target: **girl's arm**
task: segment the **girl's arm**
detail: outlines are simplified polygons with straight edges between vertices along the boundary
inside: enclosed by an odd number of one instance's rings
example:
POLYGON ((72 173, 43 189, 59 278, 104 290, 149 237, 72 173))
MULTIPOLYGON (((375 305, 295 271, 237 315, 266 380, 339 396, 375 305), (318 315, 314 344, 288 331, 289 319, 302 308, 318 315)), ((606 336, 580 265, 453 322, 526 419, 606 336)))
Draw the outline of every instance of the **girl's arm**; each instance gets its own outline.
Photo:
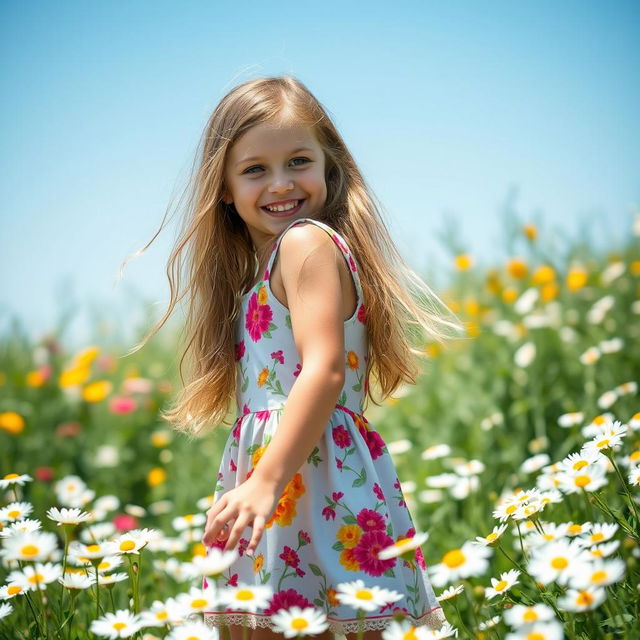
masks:
POLYGON ((250 478, 223 496, 210 510, 204 540, 214 540, 226 522, 236 519, 225 548, 233 548, 245 527, 253 522, 253 536, 247 548, 249 555, 253 552, 285 486, 308 457, 320 438, 331 416, 344 382, 344 344, 343 297, 339 265, 344 259, 328 234, 317 226, 310 224, 291 228, 282 239, 280 246, 281 272, 290 312, 295 343, 303 366, 286 402, 278 428, 250 478))

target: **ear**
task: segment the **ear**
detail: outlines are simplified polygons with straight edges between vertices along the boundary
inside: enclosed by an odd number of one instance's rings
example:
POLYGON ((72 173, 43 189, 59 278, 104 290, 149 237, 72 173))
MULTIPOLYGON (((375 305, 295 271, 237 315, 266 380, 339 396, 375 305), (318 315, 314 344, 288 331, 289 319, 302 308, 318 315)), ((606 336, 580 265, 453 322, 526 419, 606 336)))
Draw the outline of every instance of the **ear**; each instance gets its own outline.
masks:
POLYGON ((233 199, 227 189, 224 189, 221 196, 221 200, 227 204, 231 204, 233 203, 233 199))

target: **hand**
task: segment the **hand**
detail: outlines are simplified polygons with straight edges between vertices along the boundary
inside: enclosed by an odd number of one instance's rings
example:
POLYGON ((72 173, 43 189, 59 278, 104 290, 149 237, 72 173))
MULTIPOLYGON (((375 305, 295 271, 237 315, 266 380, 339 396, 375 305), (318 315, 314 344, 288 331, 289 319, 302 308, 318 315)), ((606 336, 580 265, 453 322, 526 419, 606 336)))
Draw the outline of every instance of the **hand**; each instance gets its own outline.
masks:
POLYGON ((259 481, 252 475, 239 486, 225 493, 207 512, 207 521, 202 539, 203 544, 210 546, 216 540, 224 540, 225 531, 223 527, 228 526, 228 537, 224 550, 234 549, 245 526, 252 526, 253 533, 246 551, 247 555, 251 556, 256 548, 264 530, 265 524, 272 515, 280 496, 275 487, 259 481))

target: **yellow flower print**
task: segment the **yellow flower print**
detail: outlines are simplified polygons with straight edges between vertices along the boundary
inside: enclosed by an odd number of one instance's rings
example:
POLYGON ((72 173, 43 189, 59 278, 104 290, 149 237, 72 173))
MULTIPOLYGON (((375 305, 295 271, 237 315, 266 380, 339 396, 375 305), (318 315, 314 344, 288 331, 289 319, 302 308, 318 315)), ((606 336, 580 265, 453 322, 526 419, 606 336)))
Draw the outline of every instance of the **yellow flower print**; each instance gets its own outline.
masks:
POLYGON ((331 606, 336 606, 340 605, 340 602, 337 597, 337 590, 333 589, 334 588, 329 588, 325 591, 327 600, 331 606))
POLYGON ((263 553, 259 554, 255 557, 253 565, 253 569, 254 573, 259 573, 263 566, 264 558, 263 553))
POLYGON ((292 479, 285 487, 284 493, 290 497, 295 500, 301 496, 305 493, 305 488, 302 482, 302 476, 300 473, 296 473, 292 479))
POLYGON ((360 571, 360 566, 357 560, 353 556, 353 549, 344 549, 340 554, 339 560, 341 565, 347 570, 356 572, 360 571))
POLYGON ((265 285, 263 285, 259 288, 257 296, 258 304, 262 305, 266 304, 268 300, 268 296, 267 291, 265 285))
POLYGON ((253 468, 255 468, 267 447, 269 445, 265 444, 257 449, 252 455, 251 462, 253 468))
POLYGON ((257 383, 259 387, 262 387, 267 381, 269 374, 269 369, 267 368, 263 368, 258 377, 257 383))
POLYGON ((337 539, 341 542, 346 549, 350 549, 356 546, 358 543, 362 534, 362 531, 360 527, 356 525, 345 525, 340 528, 336 534, 337 539))
POLYGON ((287 526, 292 524, 293 519, 296 515, 296 502, 298 498, 304 494, 306 490, 302 481, 302 474, 296 473, 292 479, 286 486, 271 518, 264 526, 269 529, 275 521, 280 526, 287 526))

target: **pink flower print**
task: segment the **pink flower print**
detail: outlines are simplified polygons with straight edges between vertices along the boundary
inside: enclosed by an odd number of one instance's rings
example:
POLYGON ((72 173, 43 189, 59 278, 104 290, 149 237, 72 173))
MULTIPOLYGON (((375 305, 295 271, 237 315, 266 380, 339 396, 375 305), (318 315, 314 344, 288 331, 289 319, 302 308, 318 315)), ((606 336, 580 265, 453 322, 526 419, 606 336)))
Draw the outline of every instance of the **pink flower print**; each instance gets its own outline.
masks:
POLYGON ((248 546, 249 542, 250 541, 244 538, 240 538, 238 542, 238 552, 240 557, 242 557, 248 546))
POLYGON ((357 319, 363 324, 367 323, 366 322, 366 309, 363 303, 359 307, 357 314, 357 319))
POLYGON ((311 543, 311 539, 310 535, 306 532, 302 530, 301 529, 298 533, 298 538, 300 546, 303 546, 311 543))
POLYGON ((232 434, 234 440, 238 443, 239 443, 241 429, 241 425, 242 421, 238 420, 235 425, 232 434))
POLYGON ((245 318, 245 327, 248 331, 251 338, 254 342, 259 341, 264 333, 268 331, 271 322, 273 318, 273 313, 269 305, 262 305, 258 303, 257 293, 254 292, 250 298, 247 311, 245 318))
POLYGON ((345 245, 336 235, 332 235, 332 238, 336 244, 343 252, 348 254, 348 249, 345 245))
POLYGON ((245 352, 245 344, 243 339, 239 343, 234 346, 236 347, 235 352, 235 360, 238 361, 244 356, 245 352))
POLYGON ((339 448, 343 449, 351 445, 351 438, 349 434, 344 425, 340 425, 332 429, 332 434, 334 442, 339 448))
MULTIPOLYGON (((238 575, 237 573, 232 575, 229 579, 226 584, 228 586, 234 586, 232 587, 238 586, 238 575)), ((226 542, 222 543, 226 545, 226 542)))
POLYGON ((344 493, 342 492, 333 492, 332 494, 332 498, 334 502, 338 502, 344 495, 344 493))
POLYGON ((423 570, 427 569, 426 568, 426 563, 422 552, 420 547, 418 547, 415 552, 415 556, 418 566, 423 570))
POLYGON ((357 514, 357 522, 364 531, 381 530, 385 531, 385 522, 383 516, 372 510, 364 508, 357 514))
POLYGON ((256 420, 259 422, 266 422, 270 415, 270 410, 262 410, 255 413, 256 420))
POLYGON ((372 430, 368 431, 362 423, 358 427, 359 431, 367 445, 373 461, 383 454, 383 449, 385 445, 384 441, 378 433, 372 430))
POLYGON ((384 494, 379 484, 376 482, 374 485, 373 490, 376 496, 379 500, 384 501, 385 499, 384 494))
POLYGON ((285 544, 283 551, 278 557, 283 560, 287 566, 296 567, 299 565, 299 557, 295 550, 285 544))
POLYGON ((296 574, 300 577, 305 577, 303 576, 307 573, 298 567, 295 568, 296 574))
POLYGON ((338 458, 337 457, 335 458, 336 464, 336 468, 340 470, 342 470, 343 466, 343 462, 338 458))
POLYGON ((270 355, 271 358, 278 361, 280 364, 284 364, 284 358, 282 349, 274 352, 273 351, 270 355))
POLYGON ((237 471, 237 467, 233 459, 230 459, 230 464, 229 464, 231 472, 235 472, 237 471))
POLYGON ((290 588, 285 590, 280 591, 274 594, 270 602, 270 606, 264 611, 264 615, 272 615, 276 613, 281 609, 287 609, 293 606, 297 606, 301 608, 313 607, 313 604, 307 600, 307 598, 298 593, 295 589, 290 588))
POLYGON ((394 488, 400 490, 401 488, 400 482, 398 477, 396 477, 396 479, 394 483, 394 488))
POLYGON ((243 415, 245 415, 251 413, 251 411, 247 404, 244 404, 243 407, 243 415))
POLYGON ((327 506, 322 509, 322 514, 326 521, 333 520, 335 520, 336 514, 335 510, 331 507, 327 506))
POLYGON ((293 376, 295 377, 299 376, 300 372, 301 372, 302 368, 300 363, 297 363, 296 366, 295 371, 294 369, 293 376))
POLYGON ((350 256, 349 254, 348 259, 350 266, 352 272, 356 272, 357 270, 355 263, 351 255, 350 256))
POLYGON ((409 615, 409 612, 406 607, 402 607, 394 606, 393 609, 393 613, 402 613, 406 615, 409 615))
POLYGON ((384 531, 376 530, 363 532, 357 546, 353 550, 353 554, 363 570, 370 575, 375 576, 379 576, 389 569, 393 568, 397 562, 397 558, 391 558, 387 560, 379 560, 378 553, 395 542, 384 531))

